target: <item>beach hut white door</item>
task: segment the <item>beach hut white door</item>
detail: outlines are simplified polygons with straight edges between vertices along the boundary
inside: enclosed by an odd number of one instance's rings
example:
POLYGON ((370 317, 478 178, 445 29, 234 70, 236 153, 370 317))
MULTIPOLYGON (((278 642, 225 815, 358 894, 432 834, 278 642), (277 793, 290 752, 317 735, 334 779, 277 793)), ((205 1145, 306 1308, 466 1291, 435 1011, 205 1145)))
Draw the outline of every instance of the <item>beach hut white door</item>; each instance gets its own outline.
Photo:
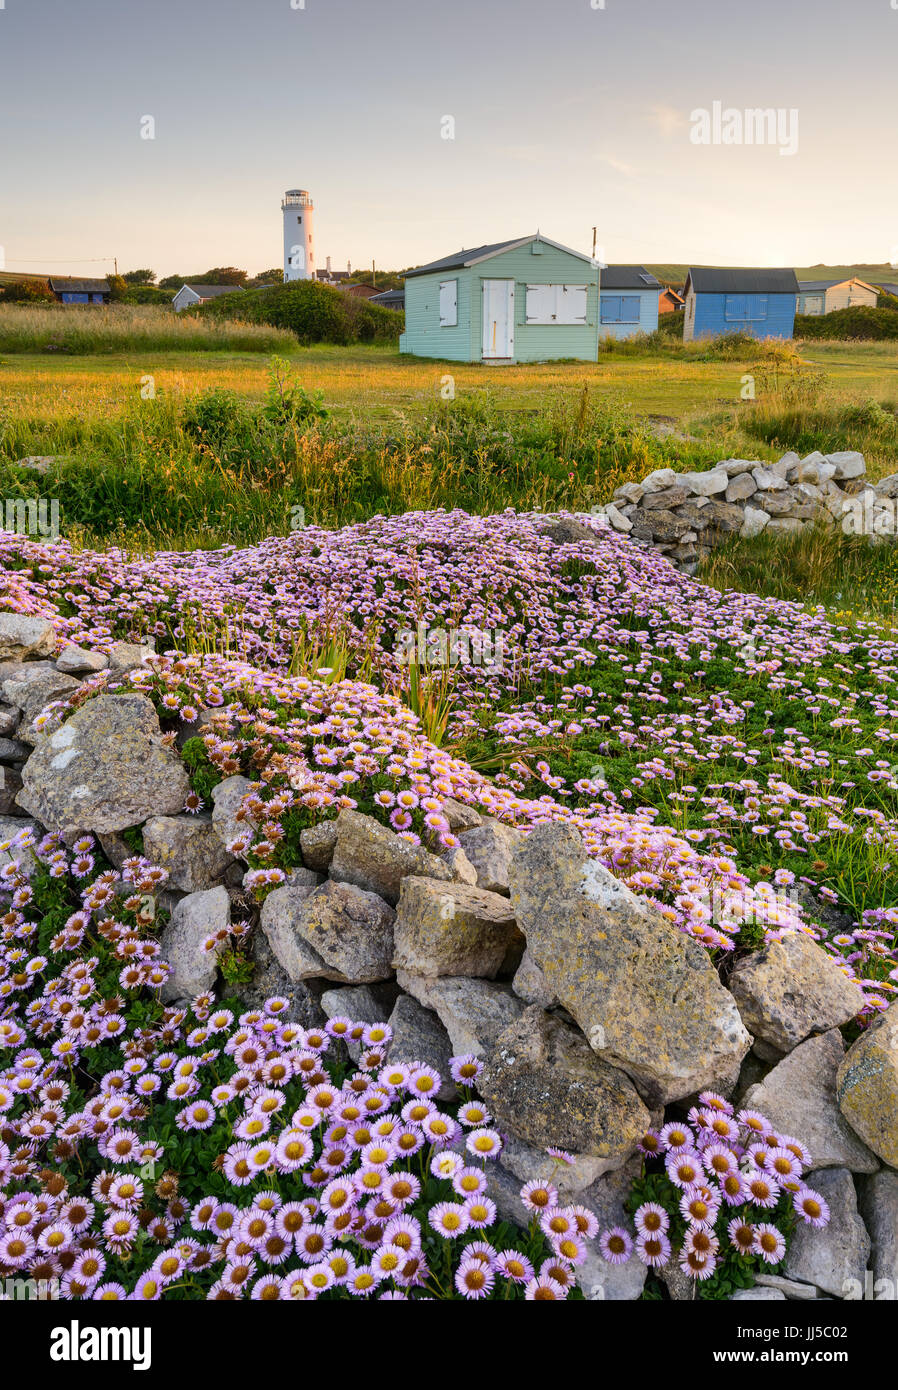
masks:
POLYGON ((482 284, 482 360, 507 360, 513 358, 514 350, 514 280, 504 279, 483 279, 482 284))

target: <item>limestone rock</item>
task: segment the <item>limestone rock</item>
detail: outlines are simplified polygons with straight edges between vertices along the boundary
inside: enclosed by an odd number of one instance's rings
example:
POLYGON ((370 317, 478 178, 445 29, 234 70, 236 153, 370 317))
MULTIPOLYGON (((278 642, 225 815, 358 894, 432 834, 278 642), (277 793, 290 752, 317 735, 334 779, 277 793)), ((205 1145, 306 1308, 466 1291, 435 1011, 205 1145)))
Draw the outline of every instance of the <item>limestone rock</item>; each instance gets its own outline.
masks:
POLYGON ((98 838, 102 851, 111 864, 117 868, 121 868, 127 859, 135 857, 135 850, 120 833, 99 833, 98 838))
POLYGON ((784 476, 759 463, 752 471, 752 476, 760 491, 776 491, 785 489, 788 485, 784 476))
POLYGON ((449 824, 450 830, 454 833, 475 828, 482 824, 482 816, 474 807, 447 797, 442 803, 442 812, 449 824))
POLYGON ((31 746, 20 740, 0 736, 0 761, 5 763, 22 762, 30 756, 32 750, 31 746))
POLYGON ((797 470, 797 478, 799 483, 807 483, 818 486, 828 482, 834 478, 836 469, 835 464, 823 460, 800 463, 797 470))
POLYGON ((477 886, 489 892, 508 895, 509 889, 508 872, 513 852, 522 844, 525 838, 524 832, 504 824, 493 818, 485 818, 480 827, 459 833, 458 838, 468 859, 473 864, 477 874, 477 886))
POLYGON ((451 881, 451 872, 440 858, 420 846, 404 840, 372 817, 350 810, 343 810, 336 820, 337 839, 329 870, 332 879, 353 885, 377 894, 393 905, 398 901, 402 879, 410 874, 451 881))
POLYGON ((117 642, 111 647, 109 655, 109 670, 114 675, 120 675, 144 664, 156 654, 151 641, 143 643, 117 642))
POLYGON ((32 819, 4 815, 0 815, 0 870, 16 860, 23 865, 33 869, 38 863, 36 856, 31 848, 13 847, 7 843, 21 832, 26 831, 33 835, 36 844, 43 838, 43 829, 32 819), (8 844, 7 848, 1 847, 8 844))
POLYGON ((678 481, 694 495, 710 497, 726 491, 728 484, 728 475, 722 471, 715 468, 711 470, 697 473, 687 473, 679 475, 678 481))
POLYGON ((90 650, 73 645, 69 645, 64 647, 56 663, 56 669, 66 674, 75 675, 88 675, 106 669, 109 663, 109 658, 102 652, 90 650))
POLYGON ((337 826, 335 820, 327 820, 302 830, 300 834, 300 845, 304 862, 308 868, 320 873, 328 873, 337 839, 337 826))
POLYGON ((226 888, 219 886, 208 890, 190 894, 179 901, 173 908, 170 921, 160 937, 161 955, 174 969, 162 990, 163 999, 169 1001, 191 997, 214 988, 217 971, 217 954, 203 950, 203 941, 218 931, 227 929, 230 918, 230 901, 226 888))
POLYGON ((765 1274, 762 1270, 755 1274, 757 1285, 778 1293, 790 1301, 813 1301, 819 1298, 819 1292, 816 1286, 776 1275, 765 1274))
MULTIPOLYGON (((212 789, 213 808, 211 814, 212 829, 220 846, 227 850, 238 838, 242 839, 256 829, 256 823, 246 815, 238 820, 238 814, 251 783, 247 778, 237 773, 224 779, 212 789)), ((246 862, 245 851, 236 856, 246 862)))
POLYGON ((784 492, 777 492, 765 493, 763 497, 764 510, 773 518, 781 518, 789 516, 798 504, 789 489, 784 492))
POLYGON ((631 535, 639 539, 676 543, 690 529, 688 520, 673 512, 664 510, 652 511, 641 510, 635 514, 631 535))
POLYGON ((720 462, 716 467, 724 471, 730 478, 738 476, 745 473, 750 473, 758 464, 758 460, 731 459, 720 462))
POLYGON ((729 979, 728 986, 736 1001, 745 1026, 754 1036, 786 1054, 810 1035, 836 1028, 853 1019, 863 1007, 864 999, 861 989, 847 978, 832 956, 828 954, 805 932, 791 932, 738 962, 729 979))
POLYGON ((457 1094, 457 1087, 451 1076, 450 1062, 453 1052, 448 1032, 435 1012, 424 1007, 409 995, 400 992, 388 1021, 394 1033, 388 1054, 391 1060, 407 1063, 416 1062, 432 1067, 441 1075, 441 1085, 437 1093, 438 1099, 449 1100, 457 1094))
POLYGON ((647 494, 643 501, 644 510, 663 509, 673 509, 689 500, 692 494, 690 487, 680 485, 647 494))
POLYGON ((410 875, 402 880, 396 916, 394 965, 399 969, 426 976, 493 977, 498 971, 519 933, 507 898, 463 884, 410 875))
POLYGON ((452 881, 462 883, 472 887, 477 887, 477 870, 468 858, 464 850, 458 847, 451 847, 443 852, 440 856, 450 870, 452 881))
POLYGON ((480 979, 469 979, 462 977, 442 977, 430 978, 414 975, 400 969, 397 973, 397 981, 400 987, 425 1007, 433 1010, 447 1029, 454 1055, 469 1054, 482 1058, 489 1052, 504 1029, 523 1013, 525 1005, 506 986, 480 979))
POLYGON ((349 884, 328 882, 315 889, 306 886, 282 887, 269 894, 262 907, 261 926, 275 955, 291 979, 321 978, 343 983, 367 983, 390 978, 393 947, 393 911, 376 895, 349 884))
POLYGON ((659 1277, 667 1289, 671 1301, 694 1301, 697 1297, 697 1280, 681 1270, 676 1259, 672 1257, 665 1266, 661 1267, 657 1272, 659 1277))
POLYGON ((839 451, 825 455, 826 462, 834 466, 834 472, 832 476, 839 481, 857 478, 865 474, 866 469, 864 457, 861 453, 854 451, 839 451))
POLYGON ((640 485, 642 490, 643 496, 647 493, 657 492, 676 485, 681 477, 672 468, 661 468, 649 473, 642 481, 640 485))
POLYGON ((511 903, 527 941, 529 955, 544 973, 548 986, 581 1027, 593 1049, 610 1064, 629 1073, 651 1104, 680 1099, 706 1087, 732 1087, 751 1042, 731 995, 723 987, 704 949, 638 899, 596 860, 587 859, 580 835, 573 827, 557 822, 536 826, 514 856, 511 867, 511 903))
MULTIPOLYGON (((861 1180, 859 1199, 860 1210, 872 1242, 872 1255, 871 1270, 874 1281, 890 1281, 885 1287, 894 1291, 898 1286, 898 1171, 883 1170, 861 1180)), ((874 1297, 883 1292, 883 1286, 878 1290, 874 1287, 874 1297)))
POLYGON ((608 1170, 622 1165, 633 1152, 652 1120, 628 1077, 596 1056, 583 1037, 558 1017, 546 1013, 532 1005, 501 1033, 478 1080, 478 1088, 500 1126, 533 1146, 557 1145, 573 1152, 604 1160, 608 1170))
POLYGON ((638 504, 642 499, 645 494, 645 490, 640 484, 629 482, 621 485, 614 491, 613 496, 615 500, 620 499, 627 503, 634 504, 638 504))
POLYGON ((851 1173, 844 1168, 834 1168, 815 1174, 812 1187, 823 1196, 830 1208, 831 1220, 825 1228, 817 1229, 800 1222, 794 1233, 784 1266, 787 1277, 809 1283, 838 1298, 844 1298, 854 1282, 863 1283, 871 1248, 870 1238, 858 1211, 856 1195, 851 1173))
POLYGON ((754 1287, 736 1290, 731 1296, 730 1301, 784 1301, 786 1296, 781 1290, 758 1285, 754 1287))
POLYGON ((304 1028, 320 1027, 325 1021, 326 1016, 320 1004, 320 984, 316 981, 291 981, 280 965, 263 933, 257 930, 252 933, 251 941, 252 977, 250 981, 239 986, 235 992, 246 1009, 261 1010, 266 1000, 273 996, 283 997, 288 1001, 286 1009, 278 1016, 280 1021, 294 1022, 304 1028))
POLYGON ((23 712, 17 733, 31 744, 35 744, 40 736, 33 728, 33 721, 49 703, 59 700, 68 699, 79 687, 79 682, 73 678, 57 671, 52 666, 47 671, 42 664, 24 672, 20 679, 8 679, 3 681, 2 688, 4 698, 23 712))
POLYGON ((536 964, 529 952, 525 950, 518 968, 512 981, 513 992, 527 1004, 536 1004, 545 1009, 553 1008, 558 1001, 543 972, 536 964))
POLYGON ((32 470, 37 473, 45 475, 50 471, 51 466, 57 462, 57 456, 27 456, 16 461, 15 466, 32 470))
POLYGON ((770 519, 770 512, 758 507, 746 506, 744 510, 744 521, 739 534, 742 539, 751 539, 760 534, 766 527, 770 519))
POLYGON ((852 1128, 880 1158, 894 1168, 898 1168, 898 1001, 880 1015, 850 1048, 839 1068, 836 1086, 839 1106, 852 1128))
POLYGON ((711 522, 711 516, 706 510, 711 499, 701 497, 696 499, 691 503, 686 504, 678 509, 677 516, 682 520, 688 522, 691 532, 699 533, 708 528, 711 522))
POLYGON ((0 815, 5 816, 12 815, 18 807, 17 797, 22 787, 22 779, 20 773, 14 768, 0 766, 0 815))
POLYGON ((558 1190, 560 1205, 577 1202, 580 1194, 606 1172, 606 1160, 593 1156, 580 1154, 568 1156, 573 1161, 559 1163, 547 1154, 545 1148, 536 1148, 511 1133, 505 1139, 499 1161, 521 1184, 533 1180, 545 1180, 550 1173, 553 1184, 558 1190))
POLYGON ((157 716, 150 701, 138 694, 96 696, 75 712, 59 729, 43 738, 24 768, 19 804, 52 830, 80 829, 106 833, 141 824, 152 814, 172 815, 180 812, 191 785, 178 755, 163 745, 157 716))
POLYGON ((375 1023, 388 1021, 395 1003, 396 990, 394 985, 370 985, 344 986, 324 991, 321 995, 321 1006, 328 1019, 338 1016, 345 1016, 356 1022, 375 1023))
POLYGON ((632 523, 628 517, 613 504, 609 504, 606 509, 606 515, 609 522, 615 530, 626 533, 632 530, 632 523))
POLYGON ((143 830, 144 853, 152 863, 169 870, 168 886, 191 893, 212 887, 222 876, 234 859, 224 848, 214 828, 212 817, 207 812, 194 815, 153 816, 145 824, 143 830))
POLYGON ((553 521, 547 526, 542 528, 542 534, 557 545, 576 544, 584 543, 591 544, 597 540, 597 530, 571 516, 565 516, 553 521))
POLYGON ((55 630, 49 621, 42 617, 11 612, 0 612, 0 659, 22 661, 50 656, 55 652, 57 640, 55 630))
POLYGON ((802 1043, 772 1069, 761 1084, 750 1087, 745 1093, 743 1104, 764 1114, 778 1132, 798 1137, 810 1150, 813 1168, 844 1167, 860 1173, 874 1172, 878 1166, 875 1156, 857 1136, 839 1110, 836 1095, 836 1077, 845 1054, 844 1040, 837 1028, 813 1037, 802 1043))
POLYGON ((733 503, 743 501, 753 496, 758 490, 757 484, 749 472, 744 472, 731 479, 725 490, 725 500, 729 503, 733 503))
POLYGON ((741 506, 716 499, 711 499, 703 512, 703 518, 708 529, 724 534, 736 533, 741 529, 744 523, 744 512, 741 506))

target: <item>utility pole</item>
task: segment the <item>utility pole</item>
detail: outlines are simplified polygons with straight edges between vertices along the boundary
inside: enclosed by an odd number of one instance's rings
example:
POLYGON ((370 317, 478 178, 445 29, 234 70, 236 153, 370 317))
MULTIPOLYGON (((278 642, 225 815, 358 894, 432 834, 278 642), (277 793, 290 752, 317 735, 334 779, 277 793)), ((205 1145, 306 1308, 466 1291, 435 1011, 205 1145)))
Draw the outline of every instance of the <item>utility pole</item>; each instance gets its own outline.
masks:
POLYGON ((118 275, 117 257, 114 257, 114 270, 115 276, 117 279, 118 275))
POLYGON ((372 260, 372 285, 376 288, 376 281, 375 262, 376 261, 372 260))
POLYGON ((596 252, 597 231, 597 227, 593 227, 592 232, 592 259, 595 260, 596 252))

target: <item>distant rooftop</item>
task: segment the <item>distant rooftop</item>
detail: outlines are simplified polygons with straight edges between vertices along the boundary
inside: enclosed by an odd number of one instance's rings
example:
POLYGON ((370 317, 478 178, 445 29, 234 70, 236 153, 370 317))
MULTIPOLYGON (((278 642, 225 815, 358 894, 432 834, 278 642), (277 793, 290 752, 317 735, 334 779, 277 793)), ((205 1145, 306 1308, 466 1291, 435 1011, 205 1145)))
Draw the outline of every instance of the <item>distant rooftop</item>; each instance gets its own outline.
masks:
POLYGON ((799 293, 800 287, 793 268, 757 268, 735 267, 716 268, 706 267, 691 267, 688 276, 696 293, 799 293))
POLYGON ((49 284, 54 293, 109 293, 111 288, 107 279, 85 279, 70 277, 50 277, 49 284))
POLYGON ((233 285, 215 285, 201 284, 193 282, 185 282, 186 287, 191 290, 202 298, 214 298, 243 289, 243 286, 233 285))
POLYGON ((661 289, 661 283, 642 266, 636 265, 608 265, 601 269, 601 289, 661 289))

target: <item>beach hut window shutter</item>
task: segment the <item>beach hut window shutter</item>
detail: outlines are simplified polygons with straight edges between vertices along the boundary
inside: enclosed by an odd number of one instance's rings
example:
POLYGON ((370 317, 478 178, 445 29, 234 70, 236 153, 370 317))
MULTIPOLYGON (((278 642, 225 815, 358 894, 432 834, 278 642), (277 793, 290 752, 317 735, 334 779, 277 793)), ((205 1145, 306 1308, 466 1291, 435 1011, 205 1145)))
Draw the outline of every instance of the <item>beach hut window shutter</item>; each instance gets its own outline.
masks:
POLYGON ((459 319, 459 282, 455 279, 443 279, 439 284, 439 328, 455 328, 459 319))
POLYGON ((587 285, 561 284, 529 284, 526 288, 526 301, 525 322, 532 325, 551 324, 584 325, 587 320, 587 303, 588 289, 587 285))

